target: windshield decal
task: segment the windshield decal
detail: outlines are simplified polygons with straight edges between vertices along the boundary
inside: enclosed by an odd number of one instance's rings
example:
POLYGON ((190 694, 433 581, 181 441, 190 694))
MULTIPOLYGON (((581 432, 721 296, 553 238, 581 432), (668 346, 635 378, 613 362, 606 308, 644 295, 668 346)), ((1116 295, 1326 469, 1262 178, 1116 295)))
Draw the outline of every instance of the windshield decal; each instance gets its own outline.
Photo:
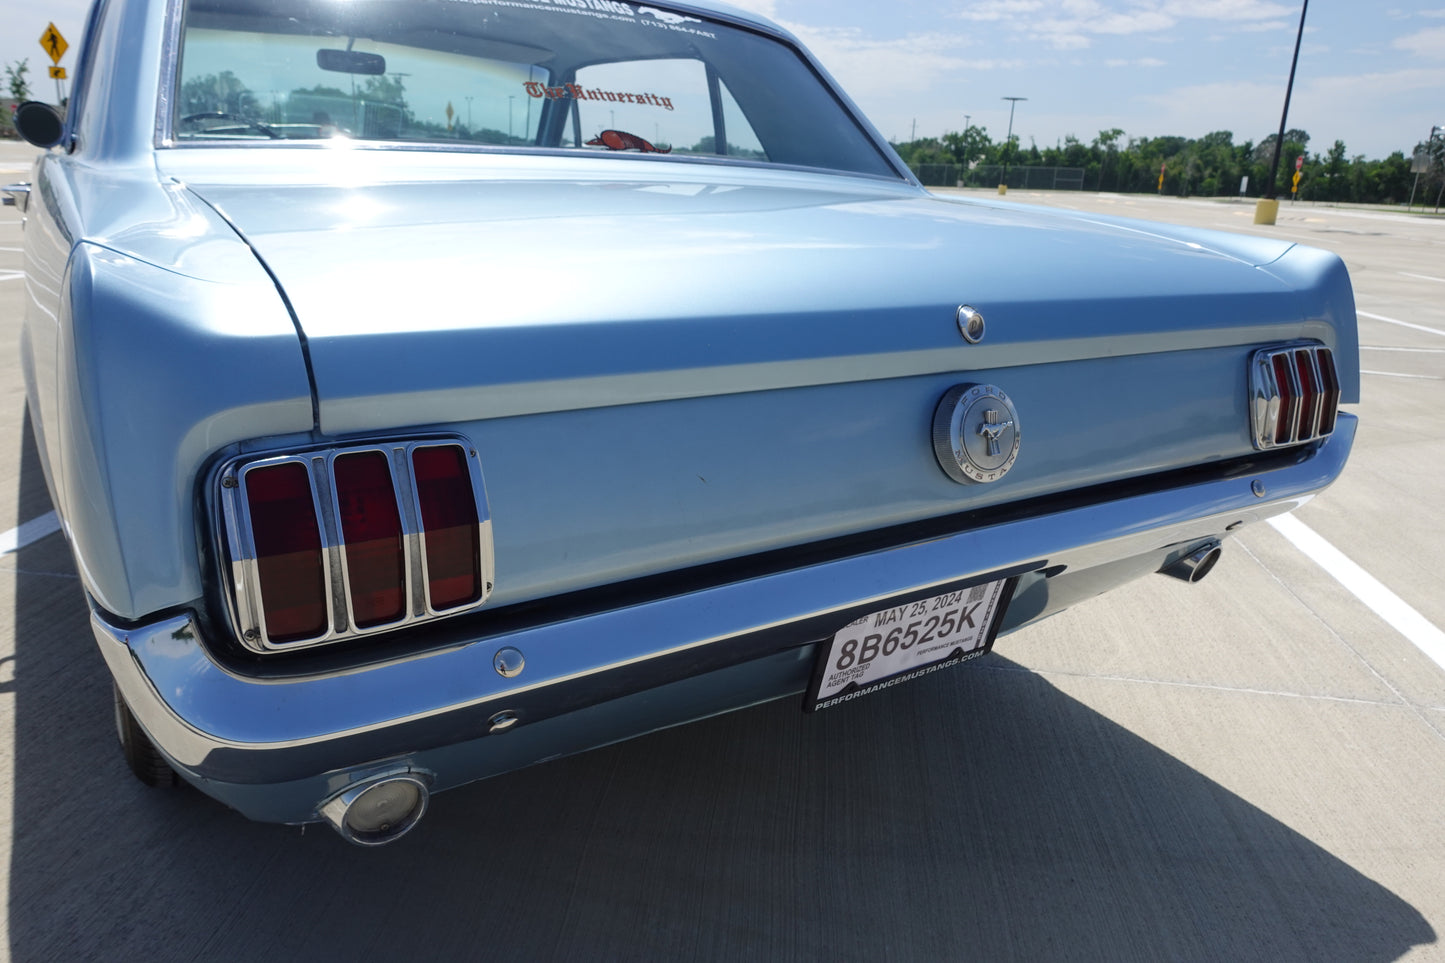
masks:
POLYGON ((635 93, 606 91, 593 88, 589 89, 573 83, 568 83, 559 87, 550 87, 534 80, 523 83, 524 89, 529 97, 539 99, 605 100, 609 102, 660 106, 669 111, 675 110, 671 98, 650 93, 635 93))
POLYGON ((660 10, 650 7, 639 7, 637 12, 641 15, 648 15, 664 23, 672 25, 680 25, 686 23, 701 23, 700 18, 686 16, 660 10))
POLYGON ((647 6, 637 6, 613 0, 449 0, 480 6, 490 6, 550 11, 560 13, 583 15, 608 20, 631 22, 640 26, 679 32, 710 39, 717 39, 717 33, 686 25, 690 23, 703 23, 700 18, 681 15, 647 6), (639 19, 645 15, 647 19, 639 19))
POLYGON ((671 152, 671 147, 663 148, 656 147, 644 139, 628 132, 609 129, 602 131, 597 137, 586 142, 586 146, 603 146, 613 151, 638 150, 644 153, 651 152, 666 154, 671 152))

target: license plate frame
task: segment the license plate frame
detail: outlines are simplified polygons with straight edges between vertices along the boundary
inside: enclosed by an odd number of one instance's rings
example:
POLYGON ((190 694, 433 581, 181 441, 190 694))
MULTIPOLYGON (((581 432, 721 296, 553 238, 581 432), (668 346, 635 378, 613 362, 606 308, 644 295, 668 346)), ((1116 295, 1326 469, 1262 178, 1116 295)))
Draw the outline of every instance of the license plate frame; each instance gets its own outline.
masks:
POLYGON ((829 640, 820 643, 803 708, 809 713, 847 703, 881 688, 891 687, 989 653, 1019 579, 1016 575, 977 582, 934 595, 872 610, 838 629, 829 640), (931 618, 936 618, 935 631, 946 622, 950 612, 955 623, 950 632, 931 635, 924 630, 931 618))

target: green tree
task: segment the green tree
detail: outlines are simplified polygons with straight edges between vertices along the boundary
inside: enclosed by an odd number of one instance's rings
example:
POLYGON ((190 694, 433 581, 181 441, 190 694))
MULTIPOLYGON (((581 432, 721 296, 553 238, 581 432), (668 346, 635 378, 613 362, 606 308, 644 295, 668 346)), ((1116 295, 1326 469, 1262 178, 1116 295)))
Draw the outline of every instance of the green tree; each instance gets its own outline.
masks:
POLYGON ((4 68, 9 96, 16 101, 25 101, 31 99, 31 95, 26 76, 28 72, 28 57, 12 64, 7 64, 4 68))
POLYGON ((298 88, 292 91, 290 95, 311 95, 326 96, 346 98, 351 96, 339 88, 318 84, 311 88, 298 88))
POLYGON ((407 105, 403 76, 400 74, 368 76, 359 94, 366 100, 388 104, 405 109, 407 105))
POLYGON ((1382 161, 1372 163, 1372 169, 1368 172, 1373 192, 1370 201, 1399 204, 1408 200, 1411 176, 1409 172, 1410 162, 1401 151, 1395 151, 1382 161))
POLYGON ((1097 189, 1118 190, 1120 169, 1119 158, 1119 140, 1123 137, 1125 132, 1117 127, 1101 131, 1091 144, 1091 148, 1098 159, 1099 167, 1096 184, 1097 189))
POLYGON ((1333 144, 1319 173, 1321 182, 1316 193, 1327 200, 1334 201, 1350 200, 1349 180, 1347 176, 1348 166, 1345 142, 1337 139, 1333 144))
POLYGON ((962 132, 949 132, 944 135, 942 142, 953 162, 965 168, 984 157, 991 146, 985 127, 970 125, 962 132))
POLYGON ((1445 192, 1441 189, 1445 182, 1445 136, 1434 136, 1427 142, 1417 143, 1414 152, 1415 157, 1424 157, 1428 168, 1419 175, 1418 186, 1423 194, 1417 193, 1416 202, 1426 199, 1433 193, 1437 199, 1445 192))
POLYGON ((262 113, 261 106, 255 94, 231 71, 196 77, 184 82, 180 90, 180 117, 200 114, 217 113, 252 122, 260 121, 262 113))

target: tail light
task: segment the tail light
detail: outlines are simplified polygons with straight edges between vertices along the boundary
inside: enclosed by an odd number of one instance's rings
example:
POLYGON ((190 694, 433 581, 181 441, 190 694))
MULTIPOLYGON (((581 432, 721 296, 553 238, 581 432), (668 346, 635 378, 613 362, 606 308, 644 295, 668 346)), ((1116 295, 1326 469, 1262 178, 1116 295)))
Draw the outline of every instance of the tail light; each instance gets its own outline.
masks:
POLYGON ((329 627, 326 599, 328 594, 325 565, 312 485, 304 465, 292 461, 255 473, 246 490, 247 506, 254 533, 256 579, 267 602, 266 619, 269 635, 280 644, 319 635, 329 627))
POLYGON ((406 566, 403 529, 396 488, 385 452, 372 450, 339 455, 331 462, 342 546, 342 561, 352 618, 358 629, 367 629, 398 621, 406 615, 406 566))
POLYGON ((1331 350, 1319 345, 1294 345, 1289 347, 1261 349, 1253 354, 1250 371, 1250 403, 1254 444, 1257 449, 1264 450, 1309 442, 1327 436, 1333 431, 1340 397, 1339 383, 1331 350))
POLYGON ((231 595, 237 631, 246 647, 262 652, 318 645, 474 609, 485 602, 492 588, 492 544, 485 492, 473 448, 456 440, 427 440, 313 451, 232 463, 222 471, 221 503, 231 566, 231 595))
POLYGON ((449 445, 421 447, 414 450, 412 456, 423 535, 423 561, 430 607, 439 612, 472 604, 479 600, 483 589, 480 570, 476 563, 478 555, 478 520, 475 502, 469 497, 470 485, 465 456, 458 447, 449 445))

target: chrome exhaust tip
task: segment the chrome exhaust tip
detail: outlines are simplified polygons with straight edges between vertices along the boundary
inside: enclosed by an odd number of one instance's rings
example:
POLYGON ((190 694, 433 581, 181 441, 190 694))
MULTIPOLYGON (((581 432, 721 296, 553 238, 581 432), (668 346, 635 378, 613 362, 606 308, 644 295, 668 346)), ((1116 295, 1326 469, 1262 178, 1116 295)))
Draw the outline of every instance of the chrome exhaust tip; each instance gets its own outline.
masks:
POLYGON ((1210 573, 1222 556, 1222 544, 1216 540, 1212 540, 1197 548, 1187 555, 1161 569, 1161 573, 1192 583, 1197 583, 1210 573))
POLYGON ((405 772, 387 774, 355 784, 319 807, 319 813, 341 837, 356 845, 371 847, 384 845, 400 838, 416 826, 427 809, 429 790, 424 780, 414 773, 405 772))

